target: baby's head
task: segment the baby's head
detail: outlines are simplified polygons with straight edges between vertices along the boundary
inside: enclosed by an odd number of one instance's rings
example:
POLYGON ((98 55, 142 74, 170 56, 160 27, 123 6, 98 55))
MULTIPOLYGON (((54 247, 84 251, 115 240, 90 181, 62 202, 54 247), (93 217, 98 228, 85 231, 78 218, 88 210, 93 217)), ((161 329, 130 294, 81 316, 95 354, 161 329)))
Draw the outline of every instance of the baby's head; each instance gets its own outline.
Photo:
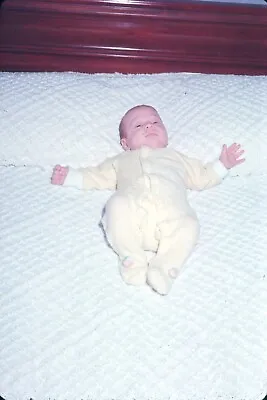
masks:
POLYGON ((157 111, 153 107, 146 105, 139 105, 128 110, 121 120, 119 128, 120 136, 120 142, 124 150, 135 150, 140 148, 143 146, 147 146, 153 148, 162 148, 168 146, 168 137, 166 129, 157 111))

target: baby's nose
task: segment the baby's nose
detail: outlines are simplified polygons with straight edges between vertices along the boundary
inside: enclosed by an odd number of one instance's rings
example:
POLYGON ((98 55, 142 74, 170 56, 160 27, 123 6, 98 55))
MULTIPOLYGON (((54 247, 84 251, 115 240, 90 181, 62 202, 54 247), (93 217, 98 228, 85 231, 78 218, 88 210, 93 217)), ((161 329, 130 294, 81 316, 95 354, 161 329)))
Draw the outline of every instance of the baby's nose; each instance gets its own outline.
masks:
POLYGON ((152 123, 151 122, 147 122, 145 125, 145 127, 146 129, 152 126, 152 123))

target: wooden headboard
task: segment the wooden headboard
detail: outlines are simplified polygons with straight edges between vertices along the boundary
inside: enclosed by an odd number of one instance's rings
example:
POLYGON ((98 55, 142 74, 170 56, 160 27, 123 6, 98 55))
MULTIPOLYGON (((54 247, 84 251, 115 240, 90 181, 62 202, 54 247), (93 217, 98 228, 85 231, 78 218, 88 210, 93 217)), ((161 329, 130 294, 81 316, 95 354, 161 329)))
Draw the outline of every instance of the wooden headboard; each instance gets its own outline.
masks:
POLYGON ((0 10, 0 71, 62 71, 143 73, 174 72, 186 71, 190 72, 248 74, 267 74, 267 4, 263 2, 262 6, 198 1, 124 0, 5 0, 0 10))

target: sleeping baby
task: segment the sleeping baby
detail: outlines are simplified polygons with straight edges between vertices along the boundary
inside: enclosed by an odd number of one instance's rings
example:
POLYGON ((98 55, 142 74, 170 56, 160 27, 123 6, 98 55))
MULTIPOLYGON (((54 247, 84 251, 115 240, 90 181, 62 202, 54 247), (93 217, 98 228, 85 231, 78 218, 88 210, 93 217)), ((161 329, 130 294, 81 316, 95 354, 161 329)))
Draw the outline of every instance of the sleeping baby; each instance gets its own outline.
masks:
POLYGON ((167 131, 158 113, 153 107, 146 105, 139 105, 128 110, 121 120, 119 128, 121 145, 124 151, 118 155, 108 158, 98 166, 76 169, 56 165, 51 178, 51 184, 76 187, 80 189, 109 189, 115 191, 107 202, 102 220, 102 225, 109 243, 118 256, 120 272, 123 280, 129 285, 141 285, 148 283, 152 289, 162 295, 168 294, 183 265, 195 247, 199 234, 199 224, 196 214, 187 200, 187 189, 200 191, 217 185, 226 177, 228 170, 245 161, 241 156, 244 152, 239 145, 235 143, 228 147, 224 145, 218 160, 204 165, 199 160, 188 157, 169 147, 167 131), (147 251, 153 252, 154 256, 148 262, 147 251))

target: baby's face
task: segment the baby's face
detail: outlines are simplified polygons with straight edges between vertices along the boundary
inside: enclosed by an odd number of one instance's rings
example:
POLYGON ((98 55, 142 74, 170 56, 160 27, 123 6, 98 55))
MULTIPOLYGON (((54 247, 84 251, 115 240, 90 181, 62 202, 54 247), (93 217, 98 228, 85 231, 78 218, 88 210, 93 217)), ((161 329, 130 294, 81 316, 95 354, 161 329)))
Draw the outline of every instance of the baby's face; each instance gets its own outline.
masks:
POLYGON ((147 106, 141 106, 134 108, 127 112, 123 119, 123 130, 125 134, 125 137, 121 139, 121 144, 124 150, 135 150, 140 148, 143 146, 147 146, 151 148, 162 148, 167 146, 168 142, 168 138, 166 129, 159 115, 155 109, 151 107, 147 106))

